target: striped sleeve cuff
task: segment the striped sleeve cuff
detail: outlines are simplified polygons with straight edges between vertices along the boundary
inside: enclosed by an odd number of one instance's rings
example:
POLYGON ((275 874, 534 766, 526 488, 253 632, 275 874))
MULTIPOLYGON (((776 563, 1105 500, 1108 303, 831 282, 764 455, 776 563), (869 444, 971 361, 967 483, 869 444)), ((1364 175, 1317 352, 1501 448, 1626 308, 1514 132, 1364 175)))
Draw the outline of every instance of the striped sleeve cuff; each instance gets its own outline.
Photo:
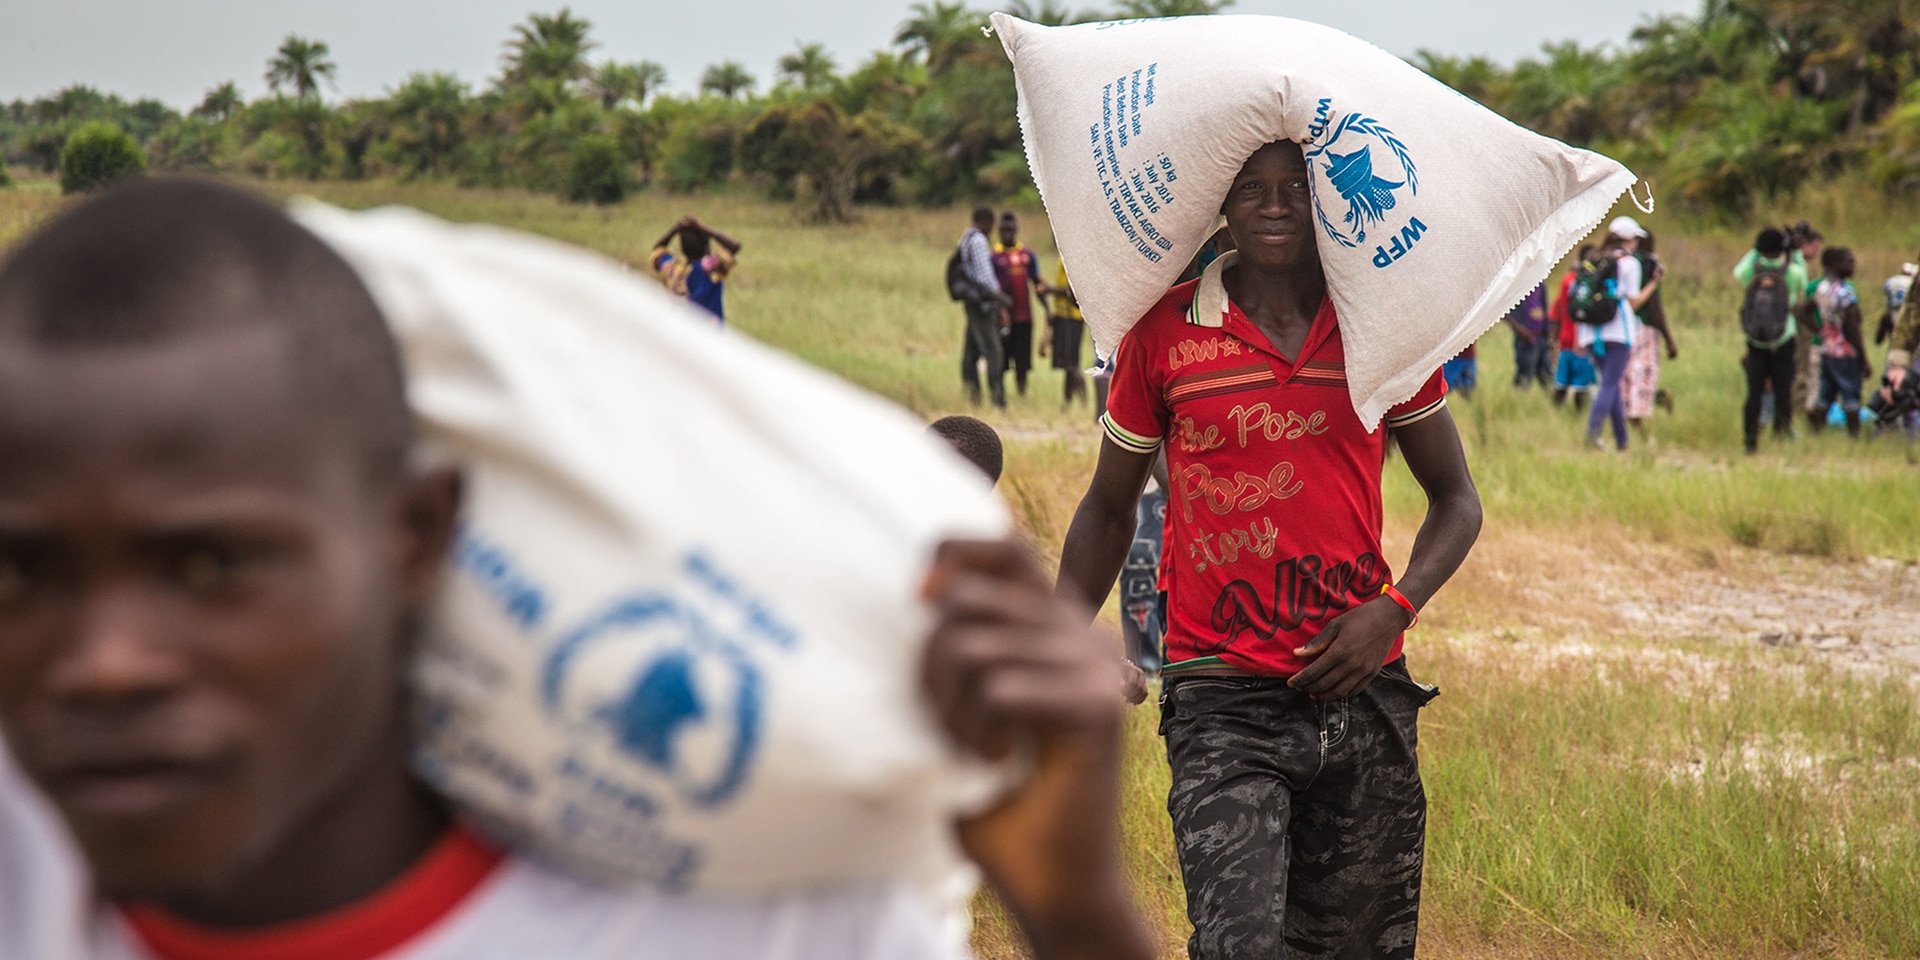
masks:
POLYGON ((1116 423, 1109 413, 1103 413, 1100 422, 1107 437, 1123 449, 1142 454, 1152 454, 1158 450, 1162 442, 1162 437, 1146 437, 1127 430, 1116 423))
POLYGON ((1387 416, 1384 421, 1386 426, 1390 428, 1402 428, 1418 422, 1431 416, 1446 406, 1447 402, 1447 396, 1443 395, 1430 404, 1403 414, 1387 416))

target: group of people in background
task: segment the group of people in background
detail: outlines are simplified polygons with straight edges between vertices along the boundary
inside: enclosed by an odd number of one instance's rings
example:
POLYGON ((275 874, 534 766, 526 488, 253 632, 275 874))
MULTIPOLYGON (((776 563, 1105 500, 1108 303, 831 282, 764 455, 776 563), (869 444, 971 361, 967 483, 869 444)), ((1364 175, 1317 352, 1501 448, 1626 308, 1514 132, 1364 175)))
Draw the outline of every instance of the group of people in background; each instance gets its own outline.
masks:
POLYGON ((949 275, 949 293, 965 307, 966 327, 961 363, 961 379, 974 406, 982 402, 981 376, 984 368, 988 396, 996 407, 1006 408, 1005 373, 1012 370, 1018 395, 1026 396, 1037 342, 1038 355, 1063 373, 1063 405, 1088 397, 1087 381, 1080 368, 1086 325, 1062 262, 1057 261, 1051 274, 1044 274, 1036 252, 1019 240, 1019 219, 1013 211, 1005 211, 996 219, 990 208, 980 207, 973 211, 971 226, 961 237, 949 275), (1043 308, 1047 329, 1043 337, 1035 338, 1035 299, 1043 308), (994 231, 998 238, 989 240, 989 231, 994 231))
MULTIPOLYGON (((1504 319, 1513 336, 1515 390, 1550 389, 1555 406, 1572 405, 1587 412, 1587 443, 1606 450, 1601 433, 1610 425, 1615 450, 1628 448, 1630 428, 1643 428, 1658 406, 1672 411, 1671 395, 1659 387, 1661 354, 1671 361, 1679 354, 1661 298, 1660 285, 1666 271, 1655 251, 1655 237, 1632 217, 1614 218, 1601 245, 1582 245, 1550 296, 1545 285, 1533 289, 1504 319), (1608 286, 1610 304, 1601 313, 1577 317, 1571 307, 1578 299, 1576 287, 1584 277, 1608 286)), ((1471 346, 1442 367, 1449 389, 1469 397, 1477 385, 1477 351, 1471 346)))
POLYGON ((1874 342, 1888 344, 1886 379, 1875 391, 1865 389, 1874 373, 1864 338, 1864 314, 1855 280, 1857 256, 1848 247, 1826 247, 1821 232, 1802 222, 1785 229, 1770 227, 1760 230, 1751 249, 1734 268, 1734 276, 1745 288, 1740 317, 1746 348, 1747 397, 1743 413, 1743 439, 1746 452, 1756 452, 1761 429, 1770 419, 1773 436, 1782 440, 1792 438, 1794 417, 1804 413, 1809 429, 1818 433, 1830 423, 1837 405, 1849 436, 1860 437, 1865 407, 1887 426, 1910 418, 1912 402, 1901 388, 1910 377, 1913 349, 1920 336, 1920 318, 1911 313, 1907 295, 1917 268, 1909 263, 1882 285, 1885 300, 1874 342))

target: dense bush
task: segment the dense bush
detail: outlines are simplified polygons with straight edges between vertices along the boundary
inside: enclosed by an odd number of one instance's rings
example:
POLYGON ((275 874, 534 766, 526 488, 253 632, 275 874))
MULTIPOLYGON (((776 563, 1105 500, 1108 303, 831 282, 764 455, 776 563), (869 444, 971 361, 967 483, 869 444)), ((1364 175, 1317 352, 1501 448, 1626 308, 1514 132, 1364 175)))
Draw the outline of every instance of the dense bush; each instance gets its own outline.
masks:
POLYGON ((616 204, 624 200, 633 185, 629 162, 615 137, 605 134, 595 134, 579 138, 570 150, 567 175, 567 200, 576 203, 591 203, 602 206, 616 204))
POLYGON ((15 182, 4 164, 0 162, 0 190, 14 186, 15 182))
POLYGON ((70 194, 90 191, 104 187, 124 178, 142 173, 146 167, 146 158, 134 137, 111 122, 90 122, 77 127, 69 136, 60 153, 60 185, 63 193, 70 194))

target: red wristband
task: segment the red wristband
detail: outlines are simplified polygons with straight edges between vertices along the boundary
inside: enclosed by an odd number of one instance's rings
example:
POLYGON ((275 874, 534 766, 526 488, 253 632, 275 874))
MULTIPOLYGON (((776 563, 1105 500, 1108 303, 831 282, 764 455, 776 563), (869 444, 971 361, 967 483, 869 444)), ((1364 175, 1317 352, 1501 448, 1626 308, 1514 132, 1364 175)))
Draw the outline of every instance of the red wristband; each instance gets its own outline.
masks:
POLYGON ((1413 617, 1408 626, 1410 630, 1419 620, 1419 610, 1401 593, 1389 583, 1382 586, 1381 593, 1386 596, 1409 613, 1413 617))

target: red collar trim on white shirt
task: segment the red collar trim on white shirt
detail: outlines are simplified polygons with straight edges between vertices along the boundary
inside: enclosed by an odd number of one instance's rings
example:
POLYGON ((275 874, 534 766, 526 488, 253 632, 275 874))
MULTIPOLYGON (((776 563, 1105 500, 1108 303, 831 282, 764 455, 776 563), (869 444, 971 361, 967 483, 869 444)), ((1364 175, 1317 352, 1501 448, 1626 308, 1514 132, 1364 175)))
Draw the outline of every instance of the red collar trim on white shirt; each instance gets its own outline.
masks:
POLYGON ((404 945, 446 917, 482 884, 502 862, 504 855, 465 827, 455 827, 432 846, 412 867, 384 888, 355 903, 318 916, 271 927, 242 931, 208 928, 184 922, 152 906, 125 906, 119 911, 144 947, 161 960, 371 960, 404 945))

